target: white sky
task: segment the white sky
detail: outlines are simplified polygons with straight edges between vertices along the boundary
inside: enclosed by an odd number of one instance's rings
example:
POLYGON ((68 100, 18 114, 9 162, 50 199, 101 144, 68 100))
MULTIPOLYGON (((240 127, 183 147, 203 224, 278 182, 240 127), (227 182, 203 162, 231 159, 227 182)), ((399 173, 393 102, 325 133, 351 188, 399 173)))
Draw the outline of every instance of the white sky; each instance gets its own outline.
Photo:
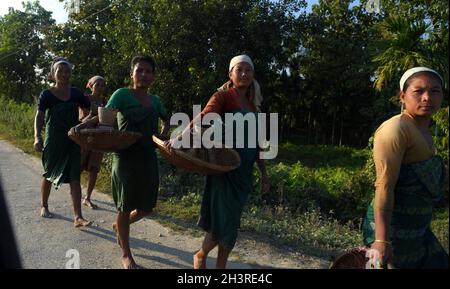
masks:
MULTIPOLYGON (((53 12, 52 16, 56 21, 58 23, 62 23, 67 21, 68 15, 67 11, 65 11, 64 6, 64 2, 60 2, 57 0, 40 0, 40 5, 47 10, 53 12)), ((23 7, 21 3, 24 2, 31 2, 33 1, 21 0, 0 0, 0 17, 8 13, 8 7, 12 7, 19 10, 23 11, 23 7)))

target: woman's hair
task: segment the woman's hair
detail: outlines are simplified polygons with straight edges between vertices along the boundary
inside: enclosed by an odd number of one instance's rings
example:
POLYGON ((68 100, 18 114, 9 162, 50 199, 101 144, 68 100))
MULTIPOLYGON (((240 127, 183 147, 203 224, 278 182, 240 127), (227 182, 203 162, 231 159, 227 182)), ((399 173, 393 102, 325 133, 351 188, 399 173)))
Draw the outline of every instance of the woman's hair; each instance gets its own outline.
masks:
POLYGON ((156 70, 156 65, 155 61, 152 56, 146 55, 138 55, 134 57, 133 58, 131 61, 131 70, 133 70, 134 66, 139 62, 146 62, 150 64, 152 68, 152 72, 155 72, 156 70))

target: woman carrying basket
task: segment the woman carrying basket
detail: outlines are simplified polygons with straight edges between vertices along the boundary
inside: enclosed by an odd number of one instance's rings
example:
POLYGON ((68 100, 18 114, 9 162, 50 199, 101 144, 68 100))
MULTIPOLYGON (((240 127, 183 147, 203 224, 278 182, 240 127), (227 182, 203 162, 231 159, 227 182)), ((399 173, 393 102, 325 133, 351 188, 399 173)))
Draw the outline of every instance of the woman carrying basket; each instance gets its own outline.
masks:
POLYGON ((57 190, 62 183, 70 183, 70 190, 74 213, 74 226, 77 227, 91 225, 90 221, 86 220, 82 217, 81 206, 80 163, 80 147, 70 139, 67 134, 70 129, 78 123, 79 116, 78 111, 78 107, 89 107, 90 103, 79 89, 70 86, 70 81, 72 70, 72 64, 64 58, 58 58, 52 64, 50 71, 50 79, 55 81, 55 86, 47 90, 42 91, 38 100, 38 109, 36 114, 34 126, 35 136, 34 147, 36 151, 43 151, 42 160, 44 171, 41 187, 42 200, 41 207, 41 216, 47 218, 51 218, 52 216, 48 209, 48 200, 53 182, 57 190), (43 143, 41 133, 45 121, 45 143, 43 143))
MULTIPOLYGON (((87 192, 82 204, 92 209, 96 209, 99 207, 91 201, 91 196, 96 183, 97 177, 103 157, 103 153, 88 150, 81 148, 81 169, 87 171, 89 175, 88 180, 87 192)), ((85 122, 98 115, 98 107, 103 107, 105 104, 104 94, 106 86, 106 81, 102 76, 96 76, 91 77, 85 87, 91 89, 91 94, 84 95, 91 101, 91 109, 85 108, 80 109, 81 113, 80 118, 81 121, 85 122)))
POLYGON ((118 213, 116 221, 112 226, 118 235, 118 242, 122 249, 122 264, 125 269, 135 269, 140 267, 135 263, 130 249, 129 240, 130 224, 135 222, 150 214, 156 205, 159 186, 159 174, 155 148, 151 136, 158 133, 158 117, 164 121, 161 135, 167 135, 169 127, 169 120, 168 115, 158 96, 149 94, 148 89, 154 80, 156 67, 153 58, 149 56, 137 56, 132 59, 131 64, 130 76, 132 81, 132 88, 122 88, 115 91, 105 107, 118 111, 117 115, 118 127, 120 131, 128 131, 141 133, 143 137, 136 143, 124 150, 113 154, 112 175, 112 189, 113 197, 118 213))
MULTIPOLYGON (((237 169, 220 175, 207 175, 198 225, 207 232, 200 250, 193 257, 193 268, 198 269, 206 269, 206 259, 211 250, 218 246, 218 252, 216 268, 224 269, 231 251, 234 247, 237 237, 242 211, 252 187, 253 166, 256 161, 261 174, 261 193, 266 193, 270 187, 263 159, 259 159, 259 148, 248 147, 248 133, 246 133, 245 148, 235 148, 241 159, 241 164, 237 169)), ((252 60, 246 55, 239 55, 232 59, 229 66, 229 81, 220 88, 218 92, 214 93, 201 113, 202 117, 208 113, 213 112, 222 116, 226 113, 232 113, 253 114, 257 115, 262 98, 259 92, 259 86, 254 79, 254 68, 252 60)), ((177 138, 165 142, 167 149, 171 150, 177 138)), ((182 135, 187 136, 190 132, 190 126, 195 122, 195 118, 182 135)), ((246 126, 245 131, 249 132, 246 126)))
POLYGON ((391 263, 396 268, 448 268, 448 256, 430 229, 433 201, 439 200, 442 196, 444 176, 444 165, 442 159, 437 155, 429 127, 432 115, 440 108, 443 97, 443 81, 441 76, 434 70, 424 67, 416 67, 406 71, 400 79, 400 97, 403 112, 384 122, 375 132, 373 153, 373 157, 376 169, 375 197, 368 209, 363 228, 364 243, 379 253, 379 261, 382 268, 391 263))

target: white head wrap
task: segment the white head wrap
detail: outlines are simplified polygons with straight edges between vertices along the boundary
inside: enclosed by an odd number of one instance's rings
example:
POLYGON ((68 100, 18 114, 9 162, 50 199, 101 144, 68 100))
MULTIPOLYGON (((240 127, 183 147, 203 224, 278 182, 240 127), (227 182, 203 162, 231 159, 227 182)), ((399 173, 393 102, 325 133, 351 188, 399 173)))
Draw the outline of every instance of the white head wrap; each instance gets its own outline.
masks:
POLYGON ((98 75, 91 77, 88 82, 86 86, 86 88, 90 88, 91 90, 93 87, 93 86, 97 80, 101 80, 105 81, 105 79, 101 76, 98 75))
POLYGON ((443 79, 439 73, 432 69, 425 67, 413 67, 415 68, 408 69, 402 76, 400 80, 400 90, 403 91, 406 81, 414 74, 421 72, 429 72, 434 74, 440 78, 442 85, 443 83, 443 79))
POLYGON ((229 68, 229 72, 232 70, 235 65, 242 62, 246 62, 247 63, 251 66, 252 70, 254 70, 254 66, 252 61, 250 57, 246 55, 239 55, 234 57, 233 57, 230 62, 229 68))
POLYGON ((73 67, 73 65, 67 60, 63 58, 60 59, 53 63, 50 69, 50 73, 49 77, 50 79, 54 79, 54 75, 56 71, 56 69, 58 65, 63 63, 68 65, 72 71, 73 67))

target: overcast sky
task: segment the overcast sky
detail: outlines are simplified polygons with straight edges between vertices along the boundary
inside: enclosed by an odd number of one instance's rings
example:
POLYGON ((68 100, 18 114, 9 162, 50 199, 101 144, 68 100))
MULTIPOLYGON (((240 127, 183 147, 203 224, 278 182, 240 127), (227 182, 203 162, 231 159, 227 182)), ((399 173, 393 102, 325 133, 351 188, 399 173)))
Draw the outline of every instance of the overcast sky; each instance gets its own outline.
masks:
MULTIPOLYGON (((67 21, 67 13, 64 8, 64 2, 60 2, 57 0, 40 0, 40 5, 49 11, 53 12, 52 16, 56 21, 58 23, 62 23, 67 21)), ((12 7, 15 9, 23 10, 23 6, 22 6, 21 2, 30 2, 25 0, 0 0, 0 15, 4 16, 3 15, 8 13, 8 7, 12 7)))

